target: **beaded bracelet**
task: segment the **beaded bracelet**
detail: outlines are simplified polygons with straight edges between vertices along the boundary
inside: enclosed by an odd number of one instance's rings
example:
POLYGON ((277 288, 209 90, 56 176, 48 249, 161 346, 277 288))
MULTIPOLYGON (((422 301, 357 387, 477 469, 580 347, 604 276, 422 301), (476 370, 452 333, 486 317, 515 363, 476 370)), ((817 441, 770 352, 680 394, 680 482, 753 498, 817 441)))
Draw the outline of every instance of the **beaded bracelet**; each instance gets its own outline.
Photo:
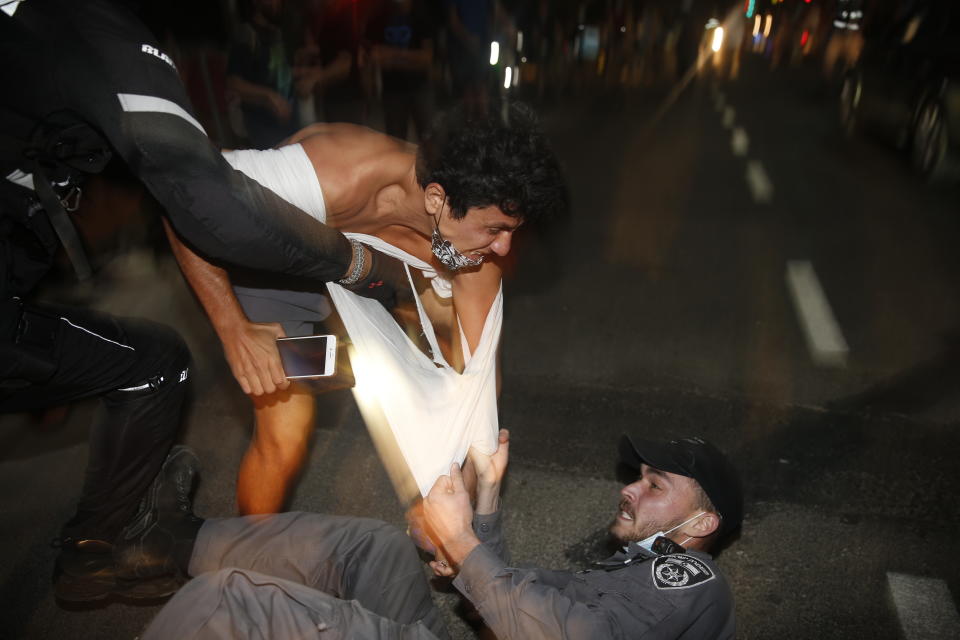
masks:
POLYGON ((350 286, 355 284, 360 281, 365 265, 365 254, 363 245, 358 240, 350 239, 350 242, 353 249, 353 260, 354 266, 349 275, 341 279, 337 280, 337 283, 344 286, 350 286))

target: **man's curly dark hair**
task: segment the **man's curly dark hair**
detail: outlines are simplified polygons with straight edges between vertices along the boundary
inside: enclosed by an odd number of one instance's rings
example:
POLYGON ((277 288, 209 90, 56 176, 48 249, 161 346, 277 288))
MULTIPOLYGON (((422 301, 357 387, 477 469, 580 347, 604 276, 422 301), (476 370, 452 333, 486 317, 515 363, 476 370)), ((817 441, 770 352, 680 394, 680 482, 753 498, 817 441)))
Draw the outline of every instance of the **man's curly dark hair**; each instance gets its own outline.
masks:
POLYGON ((565 214, 569 205, 567 190, 559 163, 540 128, 536 116, 530 108, 520 103, 510 102, 504 113, 492 113, 481 119, 467 117, 462 109, 454 109, 437 118, 418 150, 416 173, 419 184, 424 188, 432 182, 444 187, 454 219, 462 219, 470 207, 498 206, 505 214, 530 222, 542 222, 565 214))

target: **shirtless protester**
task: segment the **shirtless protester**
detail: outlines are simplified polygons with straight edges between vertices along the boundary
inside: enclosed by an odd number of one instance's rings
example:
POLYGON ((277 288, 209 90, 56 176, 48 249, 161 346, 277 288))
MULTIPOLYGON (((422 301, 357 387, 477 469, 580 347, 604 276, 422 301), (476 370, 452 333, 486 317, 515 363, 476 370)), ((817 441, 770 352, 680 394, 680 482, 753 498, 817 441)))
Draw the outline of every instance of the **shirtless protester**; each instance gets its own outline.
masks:
MULTIPOLYGON (((458 110, 440 117, 420 148, 360 126, 344 124, 317 124, 300 131, 275 150, 225 152, 230 164, 281 193, 302 209, 340 231, 373 235, 433 267, 452 287, 452 303, 439 299, 431 287, 419 287, 422 304, 437 333, 446 361, 458 362, 458 349, 477 350, 489 311, 501 292, 502 259, 510 251, 512 236, 520 224, 549 218, 567 208, 567 195, 558 163, 528 108, 514 103, 501 115, 470 121, 458 110)), ((232 370, 245 393, 253 396, 256 430, 238 473, 238 507, 242 514, 279 512, 304 459, 314 416, 314 399, 308 387, 286 381, 275 345, 277 336, 315 334, 314 324, 329 314, 329 304, 321 292, 297 289, 296 283, 275 279, 234 286, 228 272, 203 260, 171 236, 180 265, 215 327, 232 370)))

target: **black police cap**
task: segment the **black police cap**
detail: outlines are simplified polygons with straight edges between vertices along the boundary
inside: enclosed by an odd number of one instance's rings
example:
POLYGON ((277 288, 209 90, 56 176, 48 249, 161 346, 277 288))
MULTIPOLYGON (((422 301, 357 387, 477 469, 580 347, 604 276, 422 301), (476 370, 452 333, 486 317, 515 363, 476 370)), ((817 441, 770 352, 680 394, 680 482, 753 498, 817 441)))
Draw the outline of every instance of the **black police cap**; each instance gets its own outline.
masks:
POLYGON ((646 440, 623 435, 619 443, 619 454, 622 462, 633 469, 639 470, 642 463, 659 470, 692 478, 698 483, 715 507, 721 517, 720 534, 725 535, 740 527, 743 515, 743 495, 739 473, 727 457, 713 444, 698 437, 678 439, 665 442, 646 440))

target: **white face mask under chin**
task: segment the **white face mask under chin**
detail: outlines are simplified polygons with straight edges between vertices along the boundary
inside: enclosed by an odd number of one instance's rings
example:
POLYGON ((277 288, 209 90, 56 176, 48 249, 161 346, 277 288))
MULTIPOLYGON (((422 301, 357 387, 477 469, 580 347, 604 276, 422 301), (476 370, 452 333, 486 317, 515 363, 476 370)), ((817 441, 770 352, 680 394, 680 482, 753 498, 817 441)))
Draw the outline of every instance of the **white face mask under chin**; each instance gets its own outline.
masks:
MULTIPOLYGON (((700 513, 679 524, 667 531, 660 531, 636 543, 641 547, 652 552, 652 546, 655 540, 659 537, 665 537, 670 533, 696 519, 706 514, 706 512, 700 512, 700 513)), ((684 544, 690 540, 692 538, 688 538, 684 544)))

